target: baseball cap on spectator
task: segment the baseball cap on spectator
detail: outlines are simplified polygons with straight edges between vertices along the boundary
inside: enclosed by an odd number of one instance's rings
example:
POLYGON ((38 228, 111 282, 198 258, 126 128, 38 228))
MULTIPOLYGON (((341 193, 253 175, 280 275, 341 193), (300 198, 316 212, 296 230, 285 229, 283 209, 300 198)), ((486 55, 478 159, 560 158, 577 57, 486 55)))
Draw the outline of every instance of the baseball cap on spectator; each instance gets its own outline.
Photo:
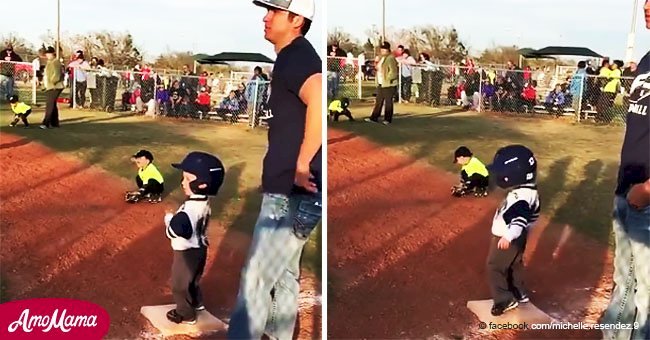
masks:
POLYGON ((312 21, 315 13, 315 7, 314 0, 254 0, 253 3, 258 6, 267 8, 271 8, 283 10, 303 17, 311 21, 312 21))
POLYGON ((55 51, 54 47, 50 46, 46 49, 45 53, 48 54, 54 54, 55 52, 55 51))
POLYGON ((386 42, 383 42, 380 48, 383 49, 390 50, 390 43, 386 42))

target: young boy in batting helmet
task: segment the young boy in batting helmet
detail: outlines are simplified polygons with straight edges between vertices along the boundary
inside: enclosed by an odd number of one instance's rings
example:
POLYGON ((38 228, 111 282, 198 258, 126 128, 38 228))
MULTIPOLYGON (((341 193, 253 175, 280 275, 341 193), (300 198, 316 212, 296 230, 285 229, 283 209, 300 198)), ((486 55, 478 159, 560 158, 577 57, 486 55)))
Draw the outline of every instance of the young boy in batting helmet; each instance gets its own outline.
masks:
POLYGON ((216 196, 224 180, 225 170, 221 161, 215 156, 202 152, 190 152, 181 163, 171 164, 176 168, 183 171, 182 187, 187 199, 175 213, 168 212, 165 216, 166 233, 171 242, 173 251, 172 278, 172 294, 177 307, 167 313, 168 320, 177 323, 192 324, 196 323, 196 312, 204 309, 199 282, 206 263, 208 241, 207 236, 207 229, 211 213, 209 196, 216 196))
POLYGON ((14 113, 14 120, 9 125, 13 127, 17 125, 19 120, 22 120, 25 128, 29 128, 29 124, 27 118, 31 113, 31 107, 22 102, 20 102, 17 95, 13 95, 9 97, 9 101, 11 106, 11 108, 14 113))
POLYGON ((492 315, 497 316, 517 307, 519 303, 525 303, 530 300, 524 287, 523 272, 523 256, 525 249, 529 230, 538 219, 540 211, 540 203, 536 183, 537 162, 532 151, 521 145, 509 145, 497 151, 492 164, 488 167, 498 186, 507 190, 507 195, 494 217, 491 230, 493 235, 491 240, 487 264, 487 269, 491 292, 494 303, 491 311, 492 315))
POLYGON ((161 201, 161 196, 164 191, 164 180, 162 175, 153 163, 154 158, 152 153, 147 150, 141 150, 132 156, 131 160, 138 166, 138 173, 136 177, 136 182, 139 189, 140 190, 127 192, 125 196, 126 203, 136 203, 143 199, 147 199, 151 203, 157 203, 161 201))
POLYGON ((474 156, 470 149, 464 146, 460 146, 454 153, 454 163, 461 165, 461 172, 460 174, 461 180, 459 185, 452 187, 452 195, 459 197, 465 196, 469 193, 473 192, 476 197, 484 197, 488 195, 489 179, 489 173, 486 167, 478 158, 474 156))

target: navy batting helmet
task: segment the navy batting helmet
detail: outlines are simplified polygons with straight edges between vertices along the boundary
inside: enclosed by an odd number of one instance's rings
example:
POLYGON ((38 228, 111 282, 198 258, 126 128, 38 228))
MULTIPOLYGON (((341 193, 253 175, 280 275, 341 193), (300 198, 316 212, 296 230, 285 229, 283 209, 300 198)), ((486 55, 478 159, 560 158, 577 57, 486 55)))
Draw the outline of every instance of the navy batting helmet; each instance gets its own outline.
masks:
POLYGON ((502 188, 506 188, 525 184, 534 183, 536 179, 537 161, 532 151, 523 145, 509 145, 498 150, 494 157, 493 163, 488 166, 491 177, 495 179, 498 186, 502 188))
POLYGON ((198 178, 190 183, 190 187, 195 194, 215 196, 223 183, 225 176, 225 169, 220 159, 215 156, 204 152, 195 151, 189 153, 183 160, 181 163, 174 163, 172 166, 183 171, 193 174, 198 178), (206 188, 199 188, 202 184, 206 184, 206 188))

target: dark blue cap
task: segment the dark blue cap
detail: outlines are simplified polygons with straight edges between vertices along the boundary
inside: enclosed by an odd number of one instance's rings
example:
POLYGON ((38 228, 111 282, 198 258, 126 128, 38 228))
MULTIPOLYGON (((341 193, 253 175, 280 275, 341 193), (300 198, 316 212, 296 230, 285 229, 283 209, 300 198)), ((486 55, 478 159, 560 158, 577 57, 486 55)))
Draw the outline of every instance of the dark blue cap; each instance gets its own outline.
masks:
POLYGON ((220 159, 217 157, 205 152, 195 151, 189 153, 183 160, 181 163, 172 163, 173 167, 195 175, 198 181, 208 184, 208 195, 215 195, 218 191, 224 180, 225 174, 225 169, 220 159))

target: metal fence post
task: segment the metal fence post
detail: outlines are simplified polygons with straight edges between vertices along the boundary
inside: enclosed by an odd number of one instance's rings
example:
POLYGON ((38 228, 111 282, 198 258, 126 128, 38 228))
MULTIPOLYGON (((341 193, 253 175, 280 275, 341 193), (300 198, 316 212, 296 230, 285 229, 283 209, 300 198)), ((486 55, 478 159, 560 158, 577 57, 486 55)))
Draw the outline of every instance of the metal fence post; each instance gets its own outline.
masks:
MULTIPOLYGON (((402 101, 402 65, 400 61, 398 61, 398 90, 397 88, 398 96, 398 100, 400 104, 402 101)), ((391 100, 393 100, 392 97, 391 100)))
POLYGON ((72 92, 72 96, 73 108, 76 108, 77 103, 76 102, 76 69, 74 66, 72 69, 72 75, 73 73, 72 79, 72 83, 70 87, 72 92))
MULTIPOLYGON (((154 117, 158 117, 161 110, 162 109, 158 106, 157 99, 157 90, 158 86, 157 82, 158 78, 158 74, 154 71, 153 70, 150 72, 150 76, 153 82, 153 95, 152 97, 154 101, 154 117)), ((205 115, 207 116, 208 113, 206 111, 205 115)))
POLYGON ((357 89, 358 99, 360 99, 362 98, 362 80, 363 78, 360 65, 359 64, 357 75, 358 91, 357 89))
POLYGON ((581 120, 581 116, 582 104, 584 92, 584 84, 586 80, 585 76, 583 75, 580 80, 580 85, 578 99, 577 112, 576 110, 577 121, 580 122, 581 120))
POLYGON ((254 128, 256 127, 256 117, 258 98, 259 83, 260 84, 259 78, 255 78, 255 86, 253 104, 252 116, 252 120, 250 122, 251 127, 254 128))
POLYGON ((479 101, 478 105, 477 112, 482 112, 482 108, 483 98, 482 93, 483 73, 483 69, 481 68, 478 69, 479 73, 479 92, 478 90, 479 96, 479 101))
POLYGON ((38 78, 37 77, 37 67, 36 69, 34 62, 32 65, 33 72, 32 73, 32 104, 36 104, 36 95, 38 78))

